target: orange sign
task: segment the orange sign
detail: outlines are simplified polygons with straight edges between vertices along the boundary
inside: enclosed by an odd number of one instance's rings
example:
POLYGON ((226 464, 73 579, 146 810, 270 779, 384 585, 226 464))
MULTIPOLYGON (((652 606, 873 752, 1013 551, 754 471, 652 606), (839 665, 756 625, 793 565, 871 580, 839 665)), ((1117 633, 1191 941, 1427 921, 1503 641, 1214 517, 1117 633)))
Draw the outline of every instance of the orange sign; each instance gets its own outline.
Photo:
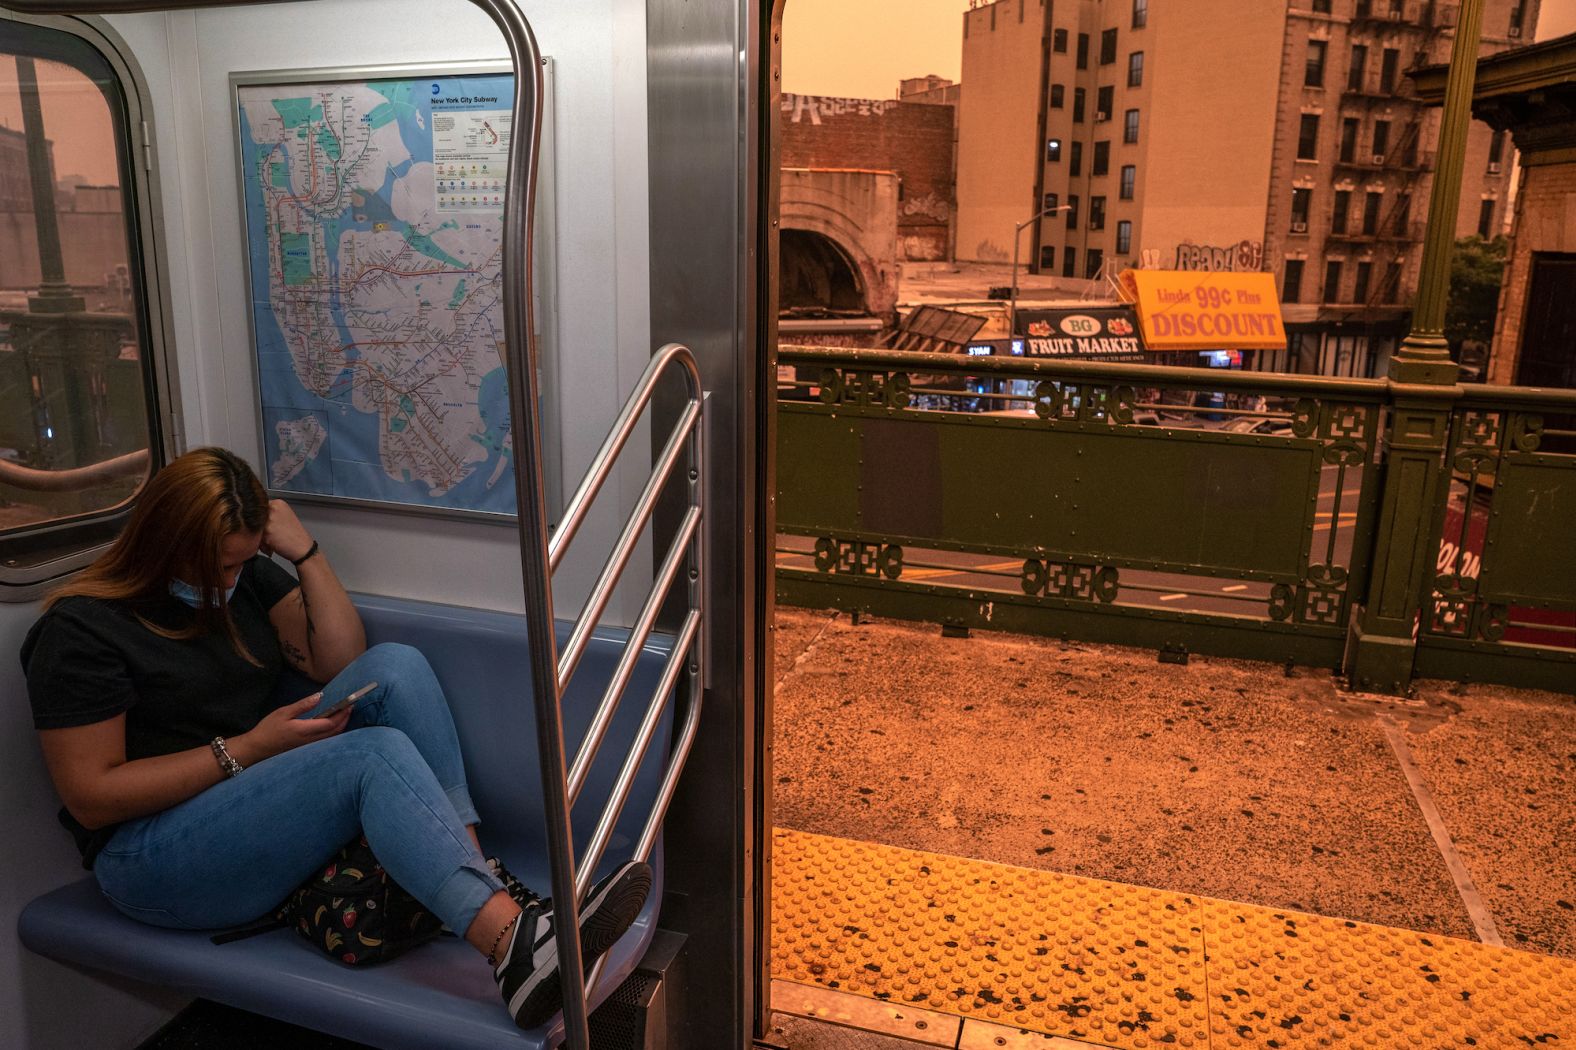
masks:
POLYGON ((1135 296, 1145 347, 1152 351, 1242 349, 1285 349, 1287 339, 1273 274, 1265 272, 1215 272, 1127 270, 1121 278, 1135 296))

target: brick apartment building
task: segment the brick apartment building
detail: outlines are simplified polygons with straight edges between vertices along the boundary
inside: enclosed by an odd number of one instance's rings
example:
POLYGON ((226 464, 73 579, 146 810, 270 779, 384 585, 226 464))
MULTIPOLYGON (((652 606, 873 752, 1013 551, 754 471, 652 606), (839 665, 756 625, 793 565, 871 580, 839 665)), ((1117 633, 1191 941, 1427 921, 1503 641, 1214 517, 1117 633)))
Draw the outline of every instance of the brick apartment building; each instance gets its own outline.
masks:
MULTIPOLYGON (((959 104, 957 258, 1006 261, 1016 225, 1048 211, 1023 231, 1023 255, 1037 271, 1099 280, 1127 268, 1273 270, 1281 288, 1290 349, 1251 356, 1251 367, 1340 375, 1380 375, 1404 332, 1415 289, 1440 115, 1417 98, 1406 70, 1449 59, 1458 5, 1427 0, 1298 0, 1270 3, 1212 0, 996 0, 963 13, 963 80, 969 87, 959 104)), ((1506 137, 1478 124, 1469 138, 1457 235, 1502 230, 1511 158, 1506 137)), ((1490 54, 1532 38, 1540 0, 1486 0, 1480 53, 1490 54)))

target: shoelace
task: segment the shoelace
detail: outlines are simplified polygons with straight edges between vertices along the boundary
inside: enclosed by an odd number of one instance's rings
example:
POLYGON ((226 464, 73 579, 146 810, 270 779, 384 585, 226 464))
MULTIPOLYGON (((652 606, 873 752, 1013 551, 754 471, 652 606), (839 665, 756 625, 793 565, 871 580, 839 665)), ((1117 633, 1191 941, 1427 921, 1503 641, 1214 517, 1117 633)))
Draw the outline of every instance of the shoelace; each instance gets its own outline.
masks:
POLYGON ((487 862, 489 867, 502 884, 506 892, 523 911, 531 907, 542 903, 543 899, 517 879, 496 857, 488 857, 487 862))

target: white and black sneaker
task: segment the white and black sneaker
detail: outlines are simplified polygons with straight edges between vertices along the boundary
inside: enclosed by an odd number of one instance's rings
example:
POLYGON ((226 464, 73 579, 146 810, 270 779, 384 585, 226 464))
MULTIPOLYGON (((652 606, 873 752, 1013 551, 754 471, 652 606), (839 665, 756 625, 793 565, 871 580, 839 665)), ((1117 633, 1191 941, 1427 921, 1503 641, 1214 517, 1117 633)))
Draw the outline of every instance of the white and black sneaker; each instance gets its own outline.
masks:
POLYGON ((543 905, 550 907, 550 901, 545 902, 541 897, 522 883, 506 868, 498 857, 486 857, 486 863, 494 876, 502 883, 504 889, 515 903, 524 911, 534 906, 543 905))
MULTIPOLYGON (((533 1029, 545 1023, 561 1008, 562 1000, 553 910, 539 903, 523 910, 509 944, 496 965, 495 977, 507 1008, 521 1029, 533 1029)), ((616 942, 638 917, 650 890, 653 876, 649 864, 630 860, 595 884, 581 910, 579 928, 584 972, 588 973, 596 960, 616 942)))

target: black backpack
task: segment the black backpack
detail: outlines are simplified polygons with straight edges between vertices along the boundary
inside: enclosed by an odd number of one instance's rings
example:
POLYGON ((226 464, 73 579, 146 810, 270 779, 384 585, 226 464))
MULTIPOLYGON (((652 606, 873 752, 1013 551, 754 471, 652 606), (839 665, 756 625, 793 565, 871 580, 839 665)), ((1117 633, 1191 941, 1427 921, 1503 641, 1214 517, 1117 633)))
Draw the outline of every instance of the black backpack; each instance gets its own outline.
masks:
POLYGON ((357 966, 372 965, 392 959, 440 934, 442 922, 388 876, 362 835, 340 849, 334 858, 321 870, 296 889, 277 910, 272 920, 262 925, 213 937, 214 943, 224 943, 288 925, 323 952, 342 963, 357 966))

